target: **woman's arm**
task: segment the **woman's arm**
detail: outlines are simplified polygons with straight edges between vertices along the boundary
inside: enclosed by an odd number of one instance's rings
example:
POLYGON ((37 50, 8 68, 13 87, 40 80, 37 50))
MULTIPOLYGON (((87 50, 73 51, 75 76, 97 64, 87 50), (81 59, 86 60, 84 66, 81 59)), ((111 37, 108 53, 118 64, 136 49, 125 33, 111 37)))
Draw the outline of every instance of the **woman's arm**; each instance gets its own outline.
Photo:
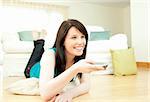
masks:
MULTIPOLYGON (((42 57, 41 61, 40 65, 41 64, 40 78, 39 81, 40 93, 43 98, 43 99, 47 101, 51 99, 58 94, 60 94, 63 89, 70 81, 73 77, 77 75, 77 73, 89 73, 93 71, 101 70, 105 69, 104 68, 92 65, 91 62, 92 61, 81 60, 73 65, 69 68, 59 75, 57 77, 53 78, 54 74, 55 60, 55 52, 51 50, 47 50, 49 51, 45 51, 42 57)), ((74 94, 73 97, 77 96, 83 93, 87 92, 88 88, 86 79, 83 76, 83 79, 81 81, 81 85, 77 86, 76 89, 72 90, 74 94), (81 91, 78 91, 79 90, 81 91)))
POLYGON ((58 76, 54 78, 53 79, 54 74, 55 60, 55 55, 54 51, 45 51, 42 57, 41 61, 40 65, 41 64, 40 78, 39 85, 40 89, 40 93, 44 100, 49 100, 56 95, 62 91, 62 90, 66 85, 66 84, 70 82, 70 81, 78 72, 75 67, 71 67, 62 73, 58 76))
POLYGON ((74 87, 73 89, 69 90, 65 91, 67 92, 62 93, 58 96, 56 97, 55 102, 60 102, 58 101, 63 100, 65 102, 72 102, 72 99, 76 97, 86 93, 89 92, 90 86, 90 78, 89 74, 83 74, 81 80, 80 79, 81 84, 79 84, 79 85, 74 87))

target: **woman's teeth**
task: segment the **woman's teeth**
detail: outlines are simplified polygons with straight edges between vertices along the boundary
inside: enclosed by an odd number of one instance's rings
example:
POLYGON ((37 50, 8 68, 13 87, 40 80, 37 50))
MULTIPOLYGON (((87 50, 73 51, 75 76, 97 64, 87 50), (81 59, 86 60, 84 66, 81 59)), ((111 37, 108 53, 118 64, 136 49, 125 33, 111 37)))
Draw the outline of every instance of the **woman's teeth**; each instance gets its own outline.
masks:
POLYGON ((77 50, 83 50, 83 47, 78 47, 80 48, 74 48, 77 50))

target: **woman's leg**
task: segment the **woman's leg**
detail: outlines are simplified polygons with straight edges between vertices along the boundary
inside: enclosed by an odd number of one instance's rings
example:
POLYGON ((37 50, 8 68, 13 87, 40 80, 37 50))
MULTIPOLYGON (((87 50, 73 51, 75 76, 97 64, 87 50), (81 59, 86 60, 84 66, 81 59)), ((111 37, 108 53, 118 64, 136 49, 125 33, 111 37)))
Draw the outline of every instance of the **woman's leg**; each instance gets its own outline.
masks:
POLYGON ((24 73, 27 79, 28 78, 30 77, 30 70, 32 66, 41 60, 42 55, 44 51, 44 42, 46 42, 42 39, 38 39, 40 40, 34 41, 34 48, 30 58, 25 69, 24 73))

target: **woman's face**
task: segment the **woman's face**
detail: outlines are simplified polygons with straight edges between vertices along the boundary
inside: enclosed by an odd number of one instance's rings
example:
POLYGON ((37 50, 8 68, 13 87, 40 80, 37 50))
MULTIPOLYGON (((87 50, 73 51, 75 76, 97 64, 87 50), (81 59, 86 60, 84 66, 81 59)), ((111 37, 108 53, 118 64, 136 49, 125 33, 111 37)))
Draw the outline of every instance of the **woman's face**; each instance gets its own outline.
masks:
POLYGON ((86 43, 86 39, 84 35, 76 28, 75 27, 71 27, 69 30, 64 42, 66 56, 67 55, 74 57, 77 56, 81 56, 83 53, 83 51, 85 47, 86 43))

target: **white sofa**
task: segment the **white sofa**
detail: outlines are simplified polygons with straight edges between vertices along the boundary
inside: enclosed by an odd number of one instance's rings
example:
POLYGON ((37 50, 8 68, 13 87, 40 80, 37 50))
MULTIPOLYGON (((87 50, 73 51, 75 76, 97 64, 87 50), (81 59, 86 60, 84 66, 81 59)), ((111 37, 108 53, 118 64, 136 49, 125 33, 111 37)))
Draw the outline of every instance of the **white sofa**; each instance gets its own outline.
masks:
MULTIPOLYGON (((20 41, 19 39, 19 35, 16 33, 3 33, 3 39, 2 39, 4 54, 4 59, 3 63, 4 71, 4 76, 24 76, 23 72, 29 58, 33 49, 33 42, 27 41, 20 41)), ((122 48, 117 46, 120 46, 116 44, 121 44, 117 42, 121 40, 117 40, 113 39, 111 40, 105 40, 93 41, 89 41, 87 49, 87 54, 86 58, 92 58, 93 60, 105 63, 107 63, 110 65, 108 69, 109 70, 104 71, 105 74, 111 74, 112 72, 111 58, 110 49, 114 47, 115 48, 122 48)), ((52 47, 53 44, 55 40, 55 37, 50 35, 48 35, 45 40, 46 40, 45 44, 45 48, 52 47)), ((124 43, 122 45, 124 44, 123 48, 127 48, 127 41, 124 41, 124 43)), ((89 29, 88 32, 90 31, 89 29)), ((99 30, 101 30, 100 28, 99 30)))
POLYGON ((91 74, 113 74, 112 60, 110 50, 126 49, 128 48, 127 41, 127 36, 124 34, 116 34, 112 36, 112 38, 111 36, 109 40, 103 40, 93 41, 89 41, 87 49, 87 58, 89 58, 95 61, 96 62, 104 63, 108 64, 108 65, 107 69, 103 71, 98 71, 91 74))
MULTIPOLYGON (((25 75, 23 73, 26 65, 28 61, 32 51, 34 47, 34 45, 32 41, 20 41, 19 36, 17 32, 11 33, 6 32, 1 35, 3 35, 2 38, 3 51, 4 51, 3 59, 4 75, 5 76, 21 76, 25 75)), ((49 37, 50 36, 52 35, 46 35, 48 36, 47 38, 46 36, 45 42, 46 40, 44 48, 47 49, 48 47, 52 47, 55 37, 53 36, 54 37, 49 37)))

